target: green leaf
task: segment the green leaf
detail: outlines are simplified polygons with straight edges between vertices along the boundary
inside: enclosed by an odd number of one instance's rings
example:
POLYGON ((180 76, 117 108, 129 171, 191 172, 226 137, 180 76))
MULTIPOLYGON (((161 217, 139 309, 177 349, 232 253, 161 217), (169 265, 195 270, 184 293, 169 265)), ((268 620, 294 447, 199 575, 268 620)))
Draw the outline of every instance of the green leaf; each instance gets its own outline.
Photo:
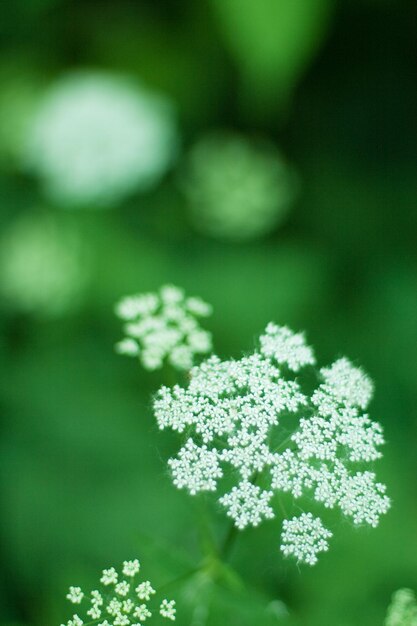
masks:
POLYGON ((256 0, 211 0, 227 44, 234 55, 240 69, 245 97, 259 109, 284 107, 294 88, 322 42, 328 26, 333 0, 256 0))

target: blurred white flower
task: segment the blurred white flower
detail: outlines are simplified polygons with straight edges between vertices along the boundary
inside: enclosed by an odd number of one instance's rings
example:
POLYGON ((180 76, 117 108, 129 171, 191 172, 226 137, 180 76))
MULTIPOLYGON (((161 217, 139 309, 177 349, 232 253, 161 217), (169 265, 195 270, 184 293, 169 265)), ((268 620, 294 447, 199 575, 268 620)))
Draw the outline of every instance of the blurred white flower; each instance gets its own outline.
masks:
POLYGON ((217 133, 203 138, 191 149, 185 176, 184 189, 187 196, 193 221, 198 229, 216 237, 232 240, 247 240, 261 236, 269 232, 284 219, 295 197, 297 185, 294 173, 277 150, 268 143, 252 141, 244 136, 217 133))
POLYGON ((385 622, 385 626, 417 626, 417 602, 415 594, 412 590, 404 588, 397 591, 393 594, 392 601, 388 609, 388 610, 385 622))
POLYGON ((79 71, 63 76, 51 85, 41 102, 29 129, 27 142, 23 157, 23 165, 39 176, 49 196, 61 205, 71 207, 112 207, 136 190, 146 190, 158 182, 171 163, 177 151, 178 141, 174 109, 169 100, 148 90, 129 77, 110 73, 79 71))
POLYGON ((124 329, 127 336, 116 344, 116 351, 122 354, 130 356, 138 356, 144 368, 148 370, 155 370, 161 367, 166 359, 177 370, 187 370, 191 369, 196 355, 205 355, 211 350, 212 342, 210 333, 199 326, 198 318, 207 316, 211 314, 211 307, 198 297, 187 298, 181 289, 172 285, 164 285, 158 293, 142 294, 123 298, 116 306, 116 315, 126 322, 124 329))
POLYGON ((90 277, 89 259, 86 247, 78 232, 68 221, 54 215, 40 212, 21 216, 4 231, 0 248, 0 291, 7 302, 19 311, 34 313, 45 316, 58 316, 76 308, 82 302, 90 277))
MULTIPOLYGON (((290 492, 295 500, 306 496, 328 508, 336 507, 356 525, 365 524, 375 527, 390 505, 384 485, 377 482, 374 472, 358 471, 357 465, 372 462, 381 456, 379 448, 384 442, 381 426, 359 411, 365 409, 371 398, 373 386, 362 370, 353 366, 348 359, 340 359, 328 368, 316 371, 319 383, 316 389, 311 389, 311 372, 303 369, 316 363, 312 348, 305 343, 304 335, 270 323, 260 339, 260 350, 238 360, 222 361, 215 355, 191 370, 187 389, 176 385, 172 388, 162 387, 154 401, 154 411, 160 429, 168 428, 187 435, 187 440, 175 458, 168 460, 175 487, 187 489, 192 496, 201 491, 215 491, 222 476, 227 476, 224 465, 231 466, 236 483, 229 492, 220 496, 219 503, 224 506, 237 527, 256 526, 264 519, 272 518, 275 514, 271 504, 274 492, 290 492)), ((283 523, 282 552, 312 565, 317 561, 317 554, 327 549, 331 532, 324 528, 320 519, 308 513, 283 523)))

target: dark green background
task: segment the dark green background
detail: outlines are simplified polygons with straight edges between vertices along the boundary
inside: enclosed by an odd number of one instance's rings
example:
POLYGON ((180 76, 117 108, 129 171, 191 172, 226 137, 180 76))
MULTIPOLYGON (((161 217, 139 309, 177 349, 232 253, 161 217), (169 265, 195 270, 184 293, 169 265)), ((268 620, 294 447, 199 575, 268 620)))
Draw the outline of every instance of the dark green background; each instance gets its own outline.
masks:
MULTIPOLYGON (((60 229, 76 228, 89 249, 90 285, 81 307, 58 318, 21 314, 10 305, 1 305, 1 485, 2 491, 0 612, 4 625, 54 626, 69 618, 64 598, 68 584, 94 584, 101 568, 138 555, 154 585, 165 582, 199 560, 199 502, 172 488, 165 461, 176 448, 175 435, 158 433, 150 410, 150 398, 162 381, 162 375, 143 372, 135 362, 115 355, 112 348, 121 331, 113 312, 114 301, 126 293, 155 289, 170 281, 214 304, 214 314, 209 323, 219 355, 237 356, 253 347, 256 337, 270 319, 306 331, 323 365, 343 353, 362 365, 376 381, 376 393, 370 414, 384 425, 387 442, 384 459, 378 463, 377 474, 388 486, 394 505, 376 530, 358 529, 338 520, 331 549, 314 568, 298 568, 279 553, 279 519, 240 534, 231 561, 245 580, 257 590, 256 598, 216 590, 211 625, 270 624, 263 610, 268 599, 281 598, 291 615, 279 622, 293 626, 380 626, 392 592, 403 585, 417 588, 417 493, 416 488, 417 386, 417 345, 416 4, 399 0, 306 1, 323 13, 310 16, 303 5, 286 49, 285 22, 268 13, 275 2, 218 1, 131 1, 1 0, 0 5, 1 62, 34 69, 46 80, 69 68, 86 66, 128 71, 171 96, 178 105, 184 153, 205 130, 222 128, 261 133, 274 140, 295 166, 301 181, 301 193, 286 222, 264 239, 243 244, 221 242, 194 232, 178 184, 178 163, 154 192, 135 196, 113 211, 64 213, 57 207, 47 206, 35 181, 21 175, 11 163, 2 163, 0 179, 1 229, 7 229, 18 216, 40 209, 56 214, 60 229), (270 49, 262 47, 262 29, 272 42, 270 49)), ((227 525, 224 515, 212 516, 220 539, 227 525)), ((284 14, 287 0, 274 0, 284 14)))

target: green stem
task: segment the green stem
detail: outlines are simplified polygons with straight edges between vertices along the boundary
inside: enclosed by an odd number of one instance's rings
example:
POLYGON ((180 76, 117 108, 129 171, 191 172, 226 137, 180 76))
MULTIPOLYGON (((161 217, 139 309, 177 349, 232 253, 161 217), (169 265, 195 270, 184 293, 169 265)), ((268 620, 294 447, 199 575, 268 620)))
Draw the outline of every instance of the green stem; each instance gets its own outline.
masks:
POLYGON ((217 550, 216 541, 214 537, 213 531, 209 521, 209 517, 207 507, 207 502, 205 497, 200 497, 197 501, 198 505, 199 517, 199 522, 201 543, 203 554, 213 556, 217 554, 217 550))
POLYGON ((229 557, 238 535, 239 530, 233 522, 230 526, 225 538, 222 546, 219 552, 220 558, 223 562, 227 561, 229 557))
MULTIPOLYGON (((232 521, 227 533, 221 549, 220 548, 219 554, 222 561, 226 562, 236 541, 239 531, 239 530, 232 521)), ((260 473, 256 472, 253 477, 253 484, 256 485, 260 478, 260 473)))
POLYGON ((166 583, 157 589, 158 593, 165 589, 175 585, 180 582, 181 582, 190 578, 195 574, 199 572, 204 568, 200 565, 190 570, 170 581, 166 583))

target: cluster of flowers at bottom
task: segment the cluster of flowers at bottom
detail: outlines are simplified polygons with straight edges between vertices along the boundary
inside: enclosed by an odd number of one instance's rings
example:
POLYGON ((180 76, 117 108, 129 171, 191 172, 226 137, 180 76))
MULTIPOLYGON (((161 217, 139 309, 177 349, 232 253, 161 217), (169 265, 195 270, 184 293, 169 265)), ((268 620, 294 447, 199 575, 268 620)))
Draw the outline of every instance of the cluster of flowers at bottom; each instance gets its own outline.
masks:
MULTIPOLYGON (((187 436, 186 441, 178 455, 168 461, 175 487, 188 490, 192 496, 201 491, 221 491, 227 465, 236 481, 229 491, 220 495, 219 502, 239 529, 259 525, 262 521, 275 517, 274 502, 278 493, 289 493, 294 501, 304 496, 319 503, 329 510, 336 507, 356 525, 377 526, 380 516, 389 509, 390 503, 383 484, 376 481, 376 475, 371 471, 363 471, 364 464, 377 460, 381 455, 379 448, 384 442, 382 427, 364 412, 373 394, 373 384, 361 368, 355 367, 347 358, 340 358, 327 368, 316 369, 314 351, 306 343, 303 334, 270 323, 259 339, 259 349, 239 360, 222 360, 215 355, 191 370, 188 386, 162 387, 155 398, 154 411, 160 429, 170 428, 187 436), (312 389, 311 380, 318 379, 316 387, 312 389)), ((315 564, 319 553, 327 550, 331 533, 319 519, 306 512, 284 522, 280 548, 284 554, 311 565, 315 564)))
MULTIPOLYGON (((155 613, 155 609, 150 610, 148 603, 152 602, 153 596, 157 593, 148 580, 140 581, 136 580, 140 570, 140 564, 137 558, 130 561, 124 561, 121 576, 114 567, 103 570, 100 580, 101 585, 99 589, 92 590, 89 594, 84 593, 80 587, 71 586, 66 597, 73 605, 80 605, 80 610, 69 619, 65 626, 81 626, 89 624, 94 624, 98 626, 139 626, 155 613)), ((163 618, 174 621, 176 616, 175 601, 164 598, 156 605, 156 609, 163 618)))
POLYGON ((124 330, 126 337, 116 344, 116 350, 121 354, 138 358, 144 368, 151 371, 161 368, 166 361, 177 370, 189 370, 194 363, 195 357, 209 353, 212 347, 212 335, 201 327, 198 320, 211 315, 211 306, 198 297, 186 297, 183 290, 173 285, 163 285, 157 293, 147 293, 124 297, 116 306, 116 315, 125 321, 124 330))

